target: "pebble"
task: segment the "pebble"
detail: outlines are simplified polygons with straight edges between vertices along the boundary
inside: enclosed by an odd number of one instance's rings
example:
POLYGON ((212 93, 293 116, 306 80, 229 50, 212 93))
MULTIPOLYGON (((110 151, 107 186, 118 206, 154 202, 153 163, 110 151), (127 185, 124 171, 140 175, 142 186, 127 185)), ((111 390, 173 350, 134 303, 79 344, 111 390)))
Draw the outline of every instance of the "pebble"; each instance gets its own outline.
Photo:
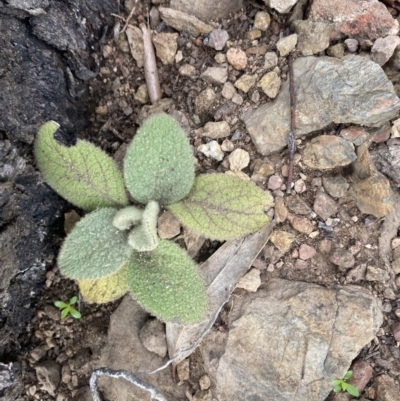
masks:
POLYGON ((262 31, 266 31, 268 28, 271 22, 271 17, 269 13, 265 11, 260 11, 256 13, 254 21, 254 27, 262 31))
POLYGON ((288 207, 290 211, 296 214, 303 215, 309 215, 312 211, 312 210, 305 201, 298 196, 299 195, 293 195, 295 196, 290 196, 285 198, 286 202, 286 206, 288 207))
POLYGON ((228 139, 226 139, 222 142, 221 147, 222 151, 227 152, 231 152, 234 148, 234 144, 228 139))
POLYGON ((249 292, 256 292, 259 287, 261 284, 261 280, 260 276, 261 272, 258 268, 252 268, 246 275, 240 279, 237 285, 237 288, 241 288, 244 289, 249 292))
POLYGON ((47 360, 39 363, 35 366, 36 373, 38 382, 42 390, 46 391, 48 393, 55 398, 55 391, 60 383, 61 377, 61 369, 60 365, 56 362, 51 360, 47 360))
POLYGON ((148 91, 147 89, 147 85, 145 84, 143 84, 138 87, 134 96, 135 101, 136 101, 141 104, 145 104, 148 103, 149 99, 148 91))
POLYGON ((276 53, 277 52, 268 52, 265 54, 264 69, 274 68, 272 67, 274 67, 278 65, 278 57, 276 53))
POLYGON ((353 53, 357 51, 359 45, 358 40, 350 38, 349 38, 345 40, 344 43, 346 47, 349 52, 353 53))
POLYGON ((304 217, 301 217, 288 213, 287 218, 290 223, 294 229, 302 233, 307 234, 307 235, 312 233, 314 228, 310 220, 304 217))
POLYGON ((242 96, 240 94, 236 93, 235 93, 231 100, 232 100, 233 103, 238 105, 242 105, 244 101, 242 96))
POLYGON ((211 390, 207 389, 209 390, 198 390, 196 391, 193 399, 197 401, 212 401, 213 399, 211 390))
POLYGON ((190 77, 192 77, 196 75, 196 68, 193 66, 189 64, 185 64, 181 66, 178 71, 181 76, 190 77))
POLYGON ((300 259, 296 259, 295 264, 295 268, 300 269, 305 269, 309 267, 309 262, 305 260, 300 259))
POLYGON ((58 321, 61 319, 60 312, 60 310, 55 307, 51 305, 45 305, 44 307, 44 311, 47 316, 53 320, 58 321))
POLYGON ((266 261, 265 261, 262 259, 258 258, 253 261, 252 266, 253 267, 260 270, 265 270, 267 267, 266 261))
POLYGON ((388 287, 387 289, 386 287, 383 293, 384 298, 392 300, 396 300, 397 297, 393 289, 388 287))
POLYGON ((303 193, 307 190, 305 182, 301 179, 295 181, 294 185, 294 189, 296 192, 297 193, 303 193))
POLYGON ((390 59, 393 54, 395 50, 400 44, 400 37, 394 35, 390 35, 383 38, 378 38, 372 47, 371 52, 371 60, 382 66, 390 59))
POLYGON ((229 124, 225 121, 220 121, 222 122, 210 122, 206 123, 204 127, 204 131, 202 135, 209 138, 214 139, 224 138, 230 135, 230 128, 229 124))
POLYGON ((324 220, 326 220, 331 216, 337 213, 338 212, 338 208, 337 204, 334 199, 325 193, 321 192, 319 192, 316 196, 314 201, 313 210, 324 220))
POLYGON ((196 97, 195 102, 195 112, 197 115, 208 112, 216 99, 216 95, 214 91, 210 88, 207 88, 204 90, 196 97))
POLYGON ((261 79, 257 84, 257 86, 261 88, 266 95, 271 98, 275 98, 278 94, 281 86, 281 79, 275 71, 271 71, 264 75, 261 79))
POLYGON ((100 105, 102 106, 98 106, 95 110, 95 112, 96 114, 104 116, 108 114, 108 106, 106 105, 100 105))
POLYGON ((279 197, 276 197, 275 200, 275 219, 277 223, 280 223, 285 221, 287 217, 288 213, 288 211, 284 203, 284 202, 283 198, 279 197))
POLYGON ((391 245, 393 250, 394 249, 395 249, 400 246, 400 237, 395 237, 397 238, 392 239, 391 245))
POLYGON ((210 388, 211 384, 211 383, 210 379, 208 375, 203 375, 199 380, 199 385, 201 390, 208 390, 210 388))
POLYGON ((221 93, 224 98, 228 99, 232 99, 235 94, 237 93, 235 88, 233 84, 230 82, 225 82, 221 93))
POLYGON ((398 119, 393 121, 393 125, 391 129, 391 138, 399 138, 400 136, 400 119, 398 119))
POLYGON ((175 62, 176 64, 180 63, 180 60, 181 62, 183 58, 183 54, 181 50, 178 50, 175 56, 175 62))
POLYGON ((235 149, 229 156, 230 170, 237 172, 240 171, 248 166, 250 161, 250 156, 248 152, 242 149, 235 149))
POLYGON ((282 185, 284 181, 283 181, 282 177, 281 177, 277 175, 273 175, 269 178, 268 183, 268 189, 273 190, 279 189, 282 185))
POLYGON ((225 83, 227 81, 228 77, 228 69, 223 67, 208 67, 201 75, 200 77, 206 81, 206 82, 217 85, 221 85, 225 83))
POLYGON ((251 75, 247 74, 243 74, 235 83, 234 86, 239 89, 246 93, 254 86, 258 78, 258 74, 251 75))
POLYGON ((328 48, 330 40, 330 35, 333 28, 333 24, 325 22, 317 22, 309 20, 297 20, 299 21, 294 21, 292 25, 295 31, 298 35, 297 48, 303 56, 310 56, 321 52, 328 48))
POLYGON ((329 47, 327 50, 327 54, 332 57, 335 57, 340 59, 345 56, 344 55, 345 51, 345 47, 343 43, 338 43, 334 45, 329 47))
POLYGON ((305 261, 306 260, 313 258, 316 254, 316 249, 313 247, 307 244, 301 244, 299 248, 299 258, 305 261))
POLYGON ((363 280, 365 280, 367 268, 367 264, 361 264, 349 270, 347 274, 346 275, 346 282, 348 283, 352 283, 359 282, 363 280))
POLYGON ((197 149, 198 151, 202 153, 206 156, 221 162, 224 156, 224 153, 221 148, 217 141, 214 140, 210 142, 209 143, 200 145, 197 149))
POLYGON ((167 344, 165 330, 165 326, 162 322, 157 319, 152 319, 147 321, 141 329, 139 335, 141 341, 143 345, 147 350, 156 354, 163 358, 167 355, 167 344))
POLYGON ((185 381, 189 380, 190 376, 190 372, 189 359, 185 359, 177 365, 177 373, 179 380, 181 383, 185 381))
POLYGON ((176 54, 178 47, 177 38, 178 40, 179 34, 177 33, 168 33, 162 32, 152 36, 152 41, 155 47, 157 57, 161 60, 164 65, 169 65, 174 63, 176 54))
POLYGON ((375 377, 373 388, 375 389, 375 398, 374 396, 375 401, 399 401, 399 389, 398 385, 393 378, 385 374, 375 377))
POLYGON ((209 40, 208 45, 218 51, 222 50, 225 46, 226 43, 229 38, 229 35, 227 31, 222 29, 215 29, 210 33, 209 38, 209 40))
POLYGON ((45 345, 40 345, 42 346, 35 347, 29 354, 30 358, 32 358, 36 362, 40 360, 45 356, 48 349, 49 348, 45 345))
MULTIPOLYGON (((296 237, 294 234, 285 231, 275 230, 271 235, 270 240, 275 247, 282 253, 284 254, 284 253, 288 252, 292 244, 296 237)), ((275 263, 273 262, 271 261, 271 263, 275 263)))
POLYGON ((348 188, 349 188, 349 184, 346 179, 342 176, 340 175, 336 175, 338 176, 330 177, 323 177, 322 179, 322 183, 327 193, 333 197, 338 198, 340 198, 346 196, 348 188))
POLYGON ((329 258, 330 261, 334 264, 343 269, 353 268, 355 261, 354 257, 350 251, 343 249, 336 249, 333 253, 329 258))
POLYGON ((276 45, 278 50, 281 57, 285 56, 291 52, 295 47, 297 43, 297 34, 293 34, 282 38, 278 41, 276 45))
POLYGON ((226 56, 228 63, 232 65, 236 70, 243 70, 246 68, 247 64, 247 57, 246 53, 242 50, 238 48, 234 48, 232 47, 227 51, 226 56))
POLYGON ((215 61, 219 64, 225 63, 226 61, 226 55, 222 53, 217 53, 214 58, 215 61))
POLYGON ((370 138, 370 136, 368 132, 364 127, 354 126, 350 126, 346 128, 345 128, 340 131, 340 136, 345 139, 351 142, 356 146, 359 146, 364 142, 370 138))
POLYGON ((103 49, 103 56, 105 59, 109 57, 113 52, 113 50, 112 46, 108 45, 105 45, 103 49))
POLYGON ((400 258, 395 260, 391 263, 391 265, 393 270, 395 274, 400 274, 400 258))
POLYGON ((367 266, 366 280, 369 281, 376 281, 383 282, 389 279, 390 277, 387 271, 383 269, 373 266, 367 266))
POLYGON ((266 180, 268 176, 272 175, 274 173, 274 169, 272 165, 268 162, 264 162, 259 159, 255 161, 253 169, 253 173, 251 177, 252 181, 259 183, 265 183, 266 180))
POLYGON ((175 237, 180 234, 181 228, 179 220, 169 211, 165 211, 159 215, 157 225, 158 234, 160 238, 165 239, 170 239, 175 237))

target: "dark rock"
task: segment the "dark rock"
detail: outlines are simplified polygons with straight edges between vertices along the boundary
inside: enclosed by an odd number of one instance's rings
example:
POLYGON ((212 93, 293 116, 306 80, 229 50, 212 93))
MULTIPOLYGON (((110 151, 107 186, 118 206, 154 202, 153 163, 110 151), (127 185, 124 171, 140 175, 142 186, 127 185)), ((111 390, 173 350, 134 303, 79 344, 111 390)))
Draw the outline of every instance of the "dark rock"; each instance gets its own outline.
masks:
POLYGON ((340 198, 345 196, 349 187, 349 183, 347 181, 343 176, 339 175, 338 176, 330 177, 323 177, 322 180, 323 185, 328 194, 334 197, 340 198))
POLYGON ((41 362, 35 366, 36 373, 39 384, 43 390, 47 392, 54 397, 55 395, 55 391, 60 383, 61 377, 61 369, 60 365, 56 362, 51 360, 46 360, 48 361, 41 362))

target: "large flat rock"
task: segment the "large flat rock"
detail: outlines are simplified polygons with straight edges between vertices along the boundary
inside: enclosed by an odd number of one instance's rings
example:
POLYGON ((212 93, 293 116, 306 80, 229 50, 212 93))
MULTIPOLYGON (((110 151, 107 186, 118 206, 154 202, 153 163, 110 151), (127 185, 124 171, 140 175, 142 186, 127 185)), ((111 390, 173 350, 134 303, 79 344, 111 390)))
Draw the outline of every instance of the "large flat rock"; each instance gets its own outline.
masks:
MULTIPOLYGON (((332 123, 350 123, 368 126, 379 126, 396 116, 400 106, 400 100, 395 94, 393 86, 379 65, 360 56, 351 55, 340 59, 325 57, 306 57, 297 59, 293 64, 296 96, 296 129, 297 136, 306 135, 314 131, 322 129, 332 123)), ((266 104, 255 110, 251 108, 242 116, 250 135, 258 150, 263 156, 281 150, 286 146, 290 123, 289 88, 289 82, 286 81, 275 101, 266 104)))
POLYGON ((383 321, 381 310, 377 300, 367 291, 360 287, 353 286, 330 289, 314 284, 273 279, 266 288, 248 296, 242 305, 233 311, 225 353, 220 360, 217 373, 217 400, 222 401, 234 400, 239 401, 323 401, 332 389, 332 380, 342 377, 362 348, 372 340, 383 321))

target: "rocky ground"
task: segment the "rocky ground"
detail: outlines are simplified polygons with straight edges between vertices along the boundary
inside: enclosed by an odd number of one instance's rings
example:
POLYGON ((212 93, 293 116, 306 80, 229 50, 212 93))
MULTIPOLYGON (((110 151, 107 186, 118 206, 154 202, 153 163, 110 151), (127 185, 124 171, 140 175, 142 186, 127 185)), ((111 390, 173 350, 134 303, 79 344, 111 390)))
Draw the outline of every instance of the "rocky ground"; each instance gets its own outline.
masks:
MULTIPOLYGON (((365 400, 390 401, 400 400, 400 118, 400 64, 399 11, 378 1, 272 0, 259 1, 233 0, 192 2, 188 0, 125 1, 125 9, 114 17, 114 26, 100 39, 100 51, 91 55, 99 69, 97 75, 89 80, 90 127, 76 135, 93 141, 120 162, 139 124, 152 112, 167 111, 181 123, 192 143, 199 173, 221 172, 249 180, 274 196, 274 207, 267 212, 277 222, 268 243, 262 248, 199 349, 177 366, 177 378, 173 380, 170 369, 141 379, 155 386, 169 400, 268 400, 279 401, 350 400, 348 393, 330 394, 333 379, 341 378, 351 366, 355 376, 350 380, 365 400), (143 73, 143 45, 138 24, 149 17, 163 97, 156 105, 151 105, 143 73), (294 184, 291 195, 286 195, 287 161, 287 137, 290 123, 288 54, 293 54, 297 131, 294 184)), ((82 319, 62 319, 52 302, 77 296, 77 285, 62 278, 54 264, 48 271, 36 313, 20 341, 25 344, 18 361, 2 361, 0 373, 4 383, 16 383, 3 389, 5 400, 91 400, 88 383, 92 370, 101 366, 138 372, 154 369, 166 362, 167 348, 164 325, 152 319, 131 298, 101 307, 79 303, 82 319)), ((100 379, 105 400, 149 400, 148 394, 116 379, 100 379)), ((161 235, 188 244, 188 234, 165 212, 159 222, 161 235)), ((189 249, 201 264, 222 245, 196 238, 196 245, 189 249)), ((77 217, 66 214, 66 223, 77 217)))

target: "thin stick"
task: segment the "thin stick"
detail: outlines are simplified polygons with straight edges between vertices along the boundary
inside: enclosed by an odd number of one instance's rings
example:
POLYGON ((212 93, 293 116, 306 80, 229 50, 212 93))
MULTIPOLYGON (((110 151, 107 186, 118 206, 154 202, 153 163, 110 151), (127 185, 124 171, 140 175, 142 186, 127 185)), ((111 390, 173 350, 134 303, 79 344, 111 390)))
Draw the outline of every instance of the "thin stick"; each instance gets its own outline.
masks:
POLYGON ((131 9, 130 13, 127 18, 124 22, 125 22, 125 24, 123 28, 120 33, 121 33, 125 32, 128 26, 129 22, 131 19, 136 9, 136 0, 133 5, 132 10, 131 9))
POLYGON ((286 194, 291 194, 291 190, 293 179, 293 173, 294 155, 296 151, 296 137, 295 114, 295 93, 294 82, 293 65, 292 54, 289 54, 288 60, 289 74, 289 83, 290 105, 290 131, 288 135, 288 149, 289 153, 288 157, 289 161, 289 165, 287 183, 286 194))

